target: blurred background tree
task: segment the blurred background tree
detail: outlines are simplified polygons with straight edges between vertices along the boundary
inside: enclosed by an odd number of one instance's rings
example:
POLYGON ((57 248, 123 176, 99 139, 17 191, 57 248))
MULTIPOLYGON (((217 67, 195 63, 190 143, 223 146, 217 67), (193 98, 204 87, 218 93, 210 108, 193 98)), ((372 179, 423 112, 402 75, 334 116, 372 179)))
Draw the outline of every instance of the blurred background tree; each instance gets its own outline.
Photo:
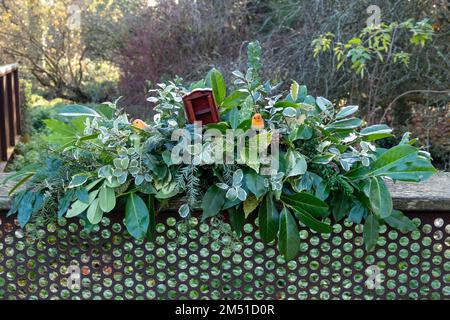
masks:
POLYGON ((59 97, 82 102, 87 101, 107 98, 110 90, 114 90, 115 83, 118 79, 119 74, 115 66, 93 54, 91 35, 91 28, 96 26, 91 21, 118 21, 123 14, 122 7, 107 0, 97 0, 89 2, 65 0, 1 0, 0 5, 0 43, 2 64, 10 62, 18 62, 24 67, 22 74, 31 74, 33 80, 47 91, 49 96, 59 97), (89 88, 92 83, 95 87, 89 88))

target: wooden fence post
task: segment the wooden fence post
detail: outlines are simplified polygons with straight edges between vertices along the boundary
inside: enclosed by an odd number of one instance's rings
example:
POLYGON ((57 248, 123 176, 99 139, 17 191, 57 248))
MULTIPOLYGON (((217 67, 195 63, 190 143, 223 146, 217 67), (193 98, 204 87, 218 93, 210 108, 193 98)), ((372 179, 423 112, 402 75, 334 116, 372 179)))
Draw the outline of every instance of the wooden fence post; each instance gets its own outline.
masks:
POLYGON ((9 140, 10 134, 9 136, 8 114, 8 110, 6 100, 6 82, 4 76, 0 76, 0 161, 7 161, 7 152, 9 144, 9 140))
POLYGON ((17 136, 21 133, 20 112, 20 102, 19 89, 18 68, 16 64, 10 64, 12 65, 1 66, 0 69, 0 162, 7 161, 8 159, 8 154, 16 144, 17 136))
POLYGON ((15 96, 13 90, 13 80, 12 73, 8 73, 5 78, 6 82, 6 88, 7 106, 8 110, 9 132, 9 137, 10 141, 9 146, 15 146, 16 132, 16 121, 17 123, 15 108, 14 103, 15 105, 15 96))
POLYGON ((16 127, 16 135, 20 135, 22 131, 21 125, 21 116, 20 99, 20 95, 19 93, 20 91, 19 76, 18 67, 13 73, 13 79, 14 91, 13 89, 14 95, 14 104, 16 119, 16 123, 15 121, 16 127))

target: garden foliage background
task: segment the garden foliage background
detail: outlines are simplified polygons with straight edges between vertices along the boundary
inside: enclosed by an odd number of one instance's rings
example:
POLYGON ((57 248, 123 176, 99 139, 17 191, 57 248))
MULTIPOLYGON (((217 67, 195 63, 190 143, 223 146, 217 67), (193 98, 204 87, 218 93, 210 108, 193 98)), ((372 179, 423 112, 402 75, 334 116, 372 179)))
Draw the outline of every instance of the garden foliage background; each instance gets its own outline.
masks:
MULTIPOLYGON (((42 120, 51 116, 57 107, 68 102, 97 103, 123 96, 119 103, 131 114, 144 119, 151 116, 152 104, 146 100, 149 91, 156 83, 177 77, 184 82, 197 81, 213 67, 219 68, 230 84, 232 70, 244 69, 247 59, 246 45, 253 40, 259 40, 262 47, 262 70, 264 77, 275 82, 288 79, 307 85, 310 93, 315 96, 325 96, 335 101, 343 99, 349 104, 358 104, 370 123, 385 121, 399 131, 412 131, 431 152, 438 167, 448 170, 450 161, 449 50, 449 6, 446 0, 383 1, 337 0, 304 1, 300 0, 180 0, 176 1, 118 0, 0 0, 0 64, 16 62, 20 63, 25 106, 29 109, 26 118, 28 134, 32 134, 32 143, 23 143, 18 146, 14 163, 10 164, 9 170, 16 170, 39 155, 40 143, 39 135, 46 135, 42 120), (433 28, 433 37, 422 47, 409 42, 409 38, 398 33, 393 50, 409 52, 409 64, 397 63, 392 59, 381 61, 369 60, 364 77, 352 71, 350 64, 338 69, 336 57, 330 53, 324 52, 314 55, 313 41, 329 31, 335 35, 334 43, 348 41, 360 35, 369 16, 366 10, 372 4, 381 8, 381 20, 386 23, 428 19, 433 28)), ((287 89, 291 81, 286 81, 281 85, 287 89)), ((384 142, 393 145, 395 141, 384 142)))

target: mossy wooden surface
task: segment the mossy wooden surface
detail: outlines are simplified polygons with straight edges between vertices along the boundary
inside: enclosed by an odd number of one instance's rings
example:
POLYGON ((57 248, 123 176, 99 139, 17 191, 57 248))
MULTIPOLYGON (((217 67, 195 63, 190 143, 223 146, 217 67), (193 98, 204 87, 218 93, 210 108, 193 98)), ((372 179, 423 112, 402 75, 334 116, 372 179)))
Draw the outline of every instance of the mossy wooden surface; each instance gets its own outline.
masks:
MULTIPOLYGON (((388 186, 393 198, 394 203, 394 207, 400 210, 411 211, 450 211, 450 172, 440 172, 425 182, 417 183, 396 182, 396 183, 388 182, 388 186)), ((0 184, 0 210, 9 210, 9 200, 8 193, 14 183, 7 183, 6 185, 0 184)), ((0 182, 4 180, 8 175, 8 173, 0 173, 0 182)), ((175 201, 171 206, 172 206, 174 210, 177 205, 175 201)))
POLYGON ((410 211, 450 211, 450 172, 439 172, 425 182, 418 183, 396 182, 398 183, 388 182, 388 186, 394 201, 394 207, 401 210, 410 211))

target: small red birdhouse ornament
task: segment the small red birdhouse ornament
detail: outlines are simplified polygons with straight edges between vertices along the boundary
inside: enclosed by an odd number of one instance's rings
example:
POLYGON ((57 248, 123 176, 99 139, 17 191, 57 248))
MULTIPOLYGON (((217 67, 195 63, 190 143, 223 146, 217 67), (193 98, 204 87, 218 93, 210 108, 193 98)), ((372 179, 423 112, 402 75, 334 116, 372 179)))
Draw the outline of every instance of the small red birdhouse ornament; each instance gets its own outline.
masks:
POLYGON ((213 93, 211 89, 196 89, 183 96, 183 102, 184 104, 188 122, 193 123, 196 121, 201 121, 203 125, 211 123, 216 123, 220 121, 219 114, 217 107, 214 100, 213 93))

